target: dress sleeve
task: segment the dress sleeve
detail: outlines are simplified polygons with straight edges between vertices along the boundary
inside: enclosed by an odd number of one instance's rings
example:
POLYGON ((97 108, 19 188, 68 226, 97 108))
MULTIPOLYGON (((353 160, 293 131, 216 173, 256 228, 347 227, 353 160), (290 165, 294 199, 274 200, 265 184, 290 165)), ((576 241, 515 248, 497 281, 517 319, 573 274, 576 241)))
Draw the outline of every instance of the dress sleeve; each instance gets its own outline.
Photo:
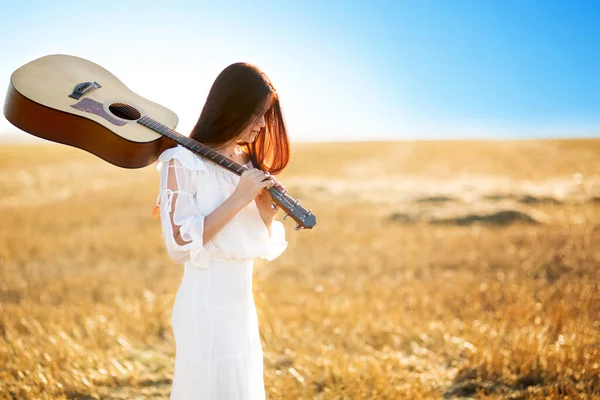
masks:
POLYGON ((206 267, 208 259, 208 252, 203 244, 204 216, 198 209, 195 199, 196 192, 208 178, 208 172, 199 160, 195 160, 184 153, 185 149, 172 149, 175 151, 166 150, 159 159, 160 177, 160 193, 157 201, 159 205, 163 238, 168 252, 172 259, 178 263, 183 263, 189 260, 197 266, 206 267), (176 243, 171 223, 171 217, 174 224, 179 226, 180 235, 184 244, 176 243))
POLYGON ((267 242, 267 250, 265 255, 260 257, 269 261, 270 261, 276 258, 284 252, 288 245, 287 241, 285 239, 285 231, 283 223, 274 219, 271 226, 271 232, 270 237, 265 225, 266 236, 268 237, 267 242))

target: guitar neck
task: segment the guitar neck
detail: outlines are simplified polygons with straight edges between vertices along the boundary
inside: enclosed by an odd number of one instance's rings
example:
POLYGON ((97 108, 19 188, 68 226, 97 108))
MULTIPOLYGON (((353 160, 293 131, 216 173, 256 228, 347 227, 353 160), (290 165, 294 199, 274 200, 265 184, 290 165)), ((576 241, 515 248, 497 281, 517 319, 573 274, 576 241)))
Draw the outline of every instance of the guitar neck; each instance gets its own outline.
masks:
POLYGON ((137 121, 139 123, 172 140, 198 155, 208 160, 221 166, 238 175, 240 175, 247 170, 247 167, 236 162, 207 146, 195 140, 185 136, 145 115, 137 121))
MULTIPOLYGON (((218 152, 203 144, 195 140, 180 134, 172 129, 156 121, 149 117, 145 116, 137 120, 137 122, 158 133, 172 140, 198 155, 229 170, 234 173, 240 175, 249 168, 224 156, 218 152)), ((299 200, 295 199, 288 194, 286 190, 275 185, 266 188, 271 194, 274 202, 285 210, 286 214, 295 220, 298 224, 295 229, 299 229, 301 227, 310 229, 316 222, 315 218, 311 211, 305 209, 299 205, 299 200)))

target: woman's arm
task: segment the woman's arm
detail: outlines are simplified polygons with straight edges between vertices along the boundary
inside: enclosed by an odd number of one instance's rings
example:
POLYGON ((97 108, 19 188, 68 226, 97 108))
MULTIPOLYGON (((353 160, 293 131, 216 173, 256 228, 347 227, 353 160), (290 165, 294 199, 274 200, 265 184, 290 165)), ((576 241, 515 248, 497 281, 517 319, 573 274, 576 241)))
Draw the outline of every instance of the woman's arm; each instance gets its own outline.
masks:
MULTIPOLYGON (((232 195, 208 215, 204 217, 204 224, 202 236, 204 245, 214 237, 237 213, 253 200, 255 199, 262 189, 272 183, 263 172, 257 169, 250 169, 242 174, 238 185, 232 195)), ((167 187, 174 192, 173 197, 173 207, 177 207, 177 194, 180 189, 178 186, 174 165, 174 161, 170 159, 167 181, 167 187)), ((180 232, 180 226, 174 223, 174 213, 170 213, 170 221, 175 242, 181 246, 189 243, 192 241, 184 241, 180 232)))
POLYGON ((260 215, 270 235, 271 235, 271 229, 274 218, 276 211, 272 208, 273 200, 271 194, 267 189, 263 189, 260 193, 255 200, 260 215))

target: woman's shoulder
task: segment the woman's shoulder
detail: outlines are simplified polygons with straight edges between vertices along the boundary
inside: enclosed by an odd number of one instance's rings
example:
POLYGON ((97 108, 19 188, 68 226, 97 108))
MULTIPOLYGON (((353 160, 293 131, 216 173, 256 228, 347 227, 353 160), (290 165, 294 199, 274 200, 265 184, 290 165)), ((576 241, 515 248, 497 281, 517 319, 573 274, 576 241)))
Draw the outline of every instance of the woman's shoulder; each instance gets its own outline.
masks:
POLYGON ((185 167, 189 169, 196 170, 207 170, 207 163, 199 156, 195 154, 186 148, 180 145, 170 148, 164 151, 159 155, 158 160, 159 163, 164 163, 168 162, 172 159, 176 159, 185 167))

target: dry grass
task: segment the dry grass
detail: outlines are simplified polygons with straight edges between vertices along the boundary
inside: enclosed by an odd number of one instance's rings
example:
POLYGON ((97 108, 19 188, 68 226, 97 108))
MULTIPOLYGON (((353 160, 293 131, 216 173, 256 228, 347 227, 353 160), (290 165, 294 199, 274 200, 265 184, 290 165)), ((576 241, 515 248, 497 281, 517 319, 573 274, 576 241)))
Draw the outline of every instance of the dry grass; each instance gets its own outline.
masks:
MULTIPOLYGON (((318 223, 313 231, 288 232, 290 247, 277 261, 256 264, 254 289, 265 356, 265 381, 269 398, 368 399, 486 398, 493 399, 600 398, 600 184, 600 140, 583 141, 315 144, 296 144, 293 163, 280 180, 316 212, 318 223), (493 208, 500 205, 540 219, 537 224, 524 220, 472 220, 459 226, 452 213, 468 217, 480 206, 493 208), (436 224, 429 216, 444 213, 444 223, 436 224)), ((167 398, 175 353, 169 315, 182 270, 168 259, 161 240, 158 221, 151 216, 158 180, 153 167, 131 171, 117 168, 78 150, 57 146, 0 146, 0 398, 167 398)))

